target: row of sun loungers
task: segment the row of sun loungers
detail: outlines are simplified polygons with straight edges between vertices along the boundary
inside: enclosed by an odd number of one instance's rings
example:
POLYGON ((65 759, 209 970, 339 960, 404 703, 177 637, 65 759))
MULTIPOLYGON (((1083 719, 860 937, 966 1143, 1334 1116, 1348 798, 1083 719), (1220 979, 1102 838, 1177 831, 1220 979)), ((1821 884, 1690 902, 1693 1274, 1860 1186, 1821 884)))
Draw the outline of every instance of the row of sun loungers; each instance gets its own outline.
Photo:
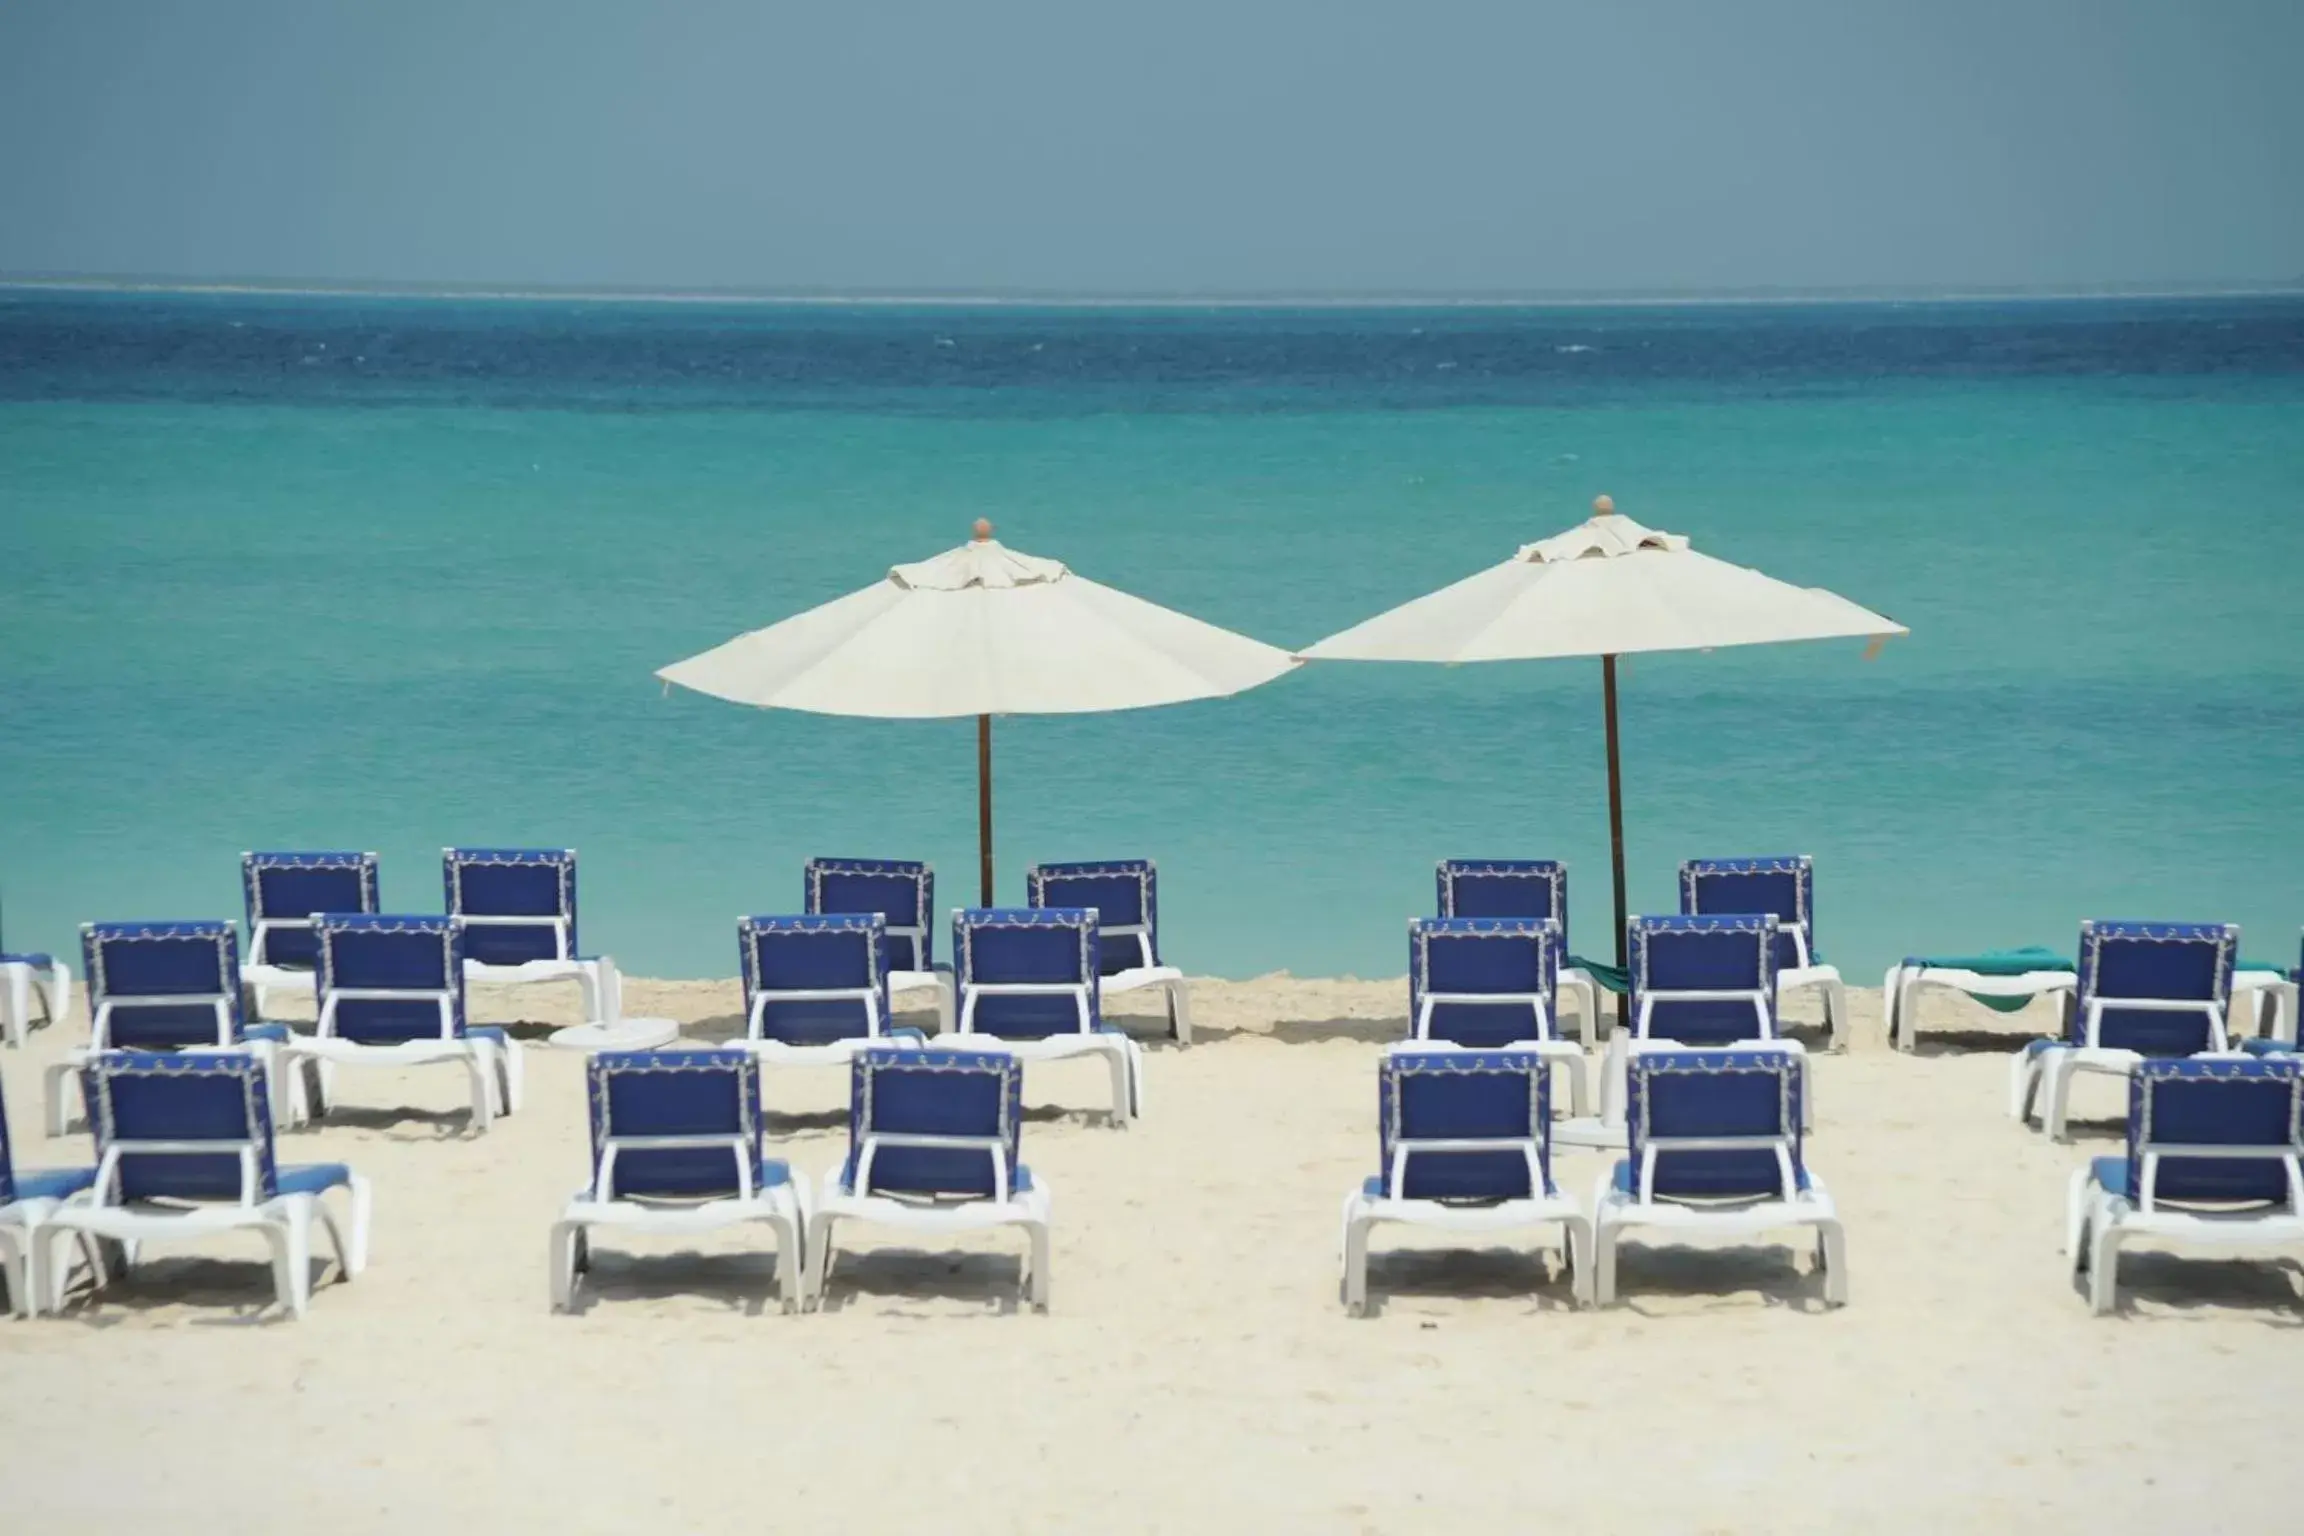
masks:
MULTIPOLYGON (((872 1220, 935 1230, 1013 1223, 1032 1233, 1031 1293, 1046 1304, 1049 1194, 1016 1159, 1017 1100, 1025 1061, 1096 1054, 1112 1068, 1112 1119, 1123 1126, 1143 1111, 1142 1047, 1100 1018, 1112 982, 1164 988, 1172 1034, 1189 1040, 1189 996, 1158 958, 1156 888, 1148 862, 1040 867, 1029 880, 1033 907, 955 912, 950 967, 933 957, 932 878, 924 865, 819 859, 807 869, 807 913, 740 920, 746 1035, 729 1050, 601 1054, 590 1064, 594 1170, 552 1234, 555 1303, 571 1303, 597 1226, 665 1230, 757 1220, 775 1230, 787 1305, 819 1295, 837 1221, 872 1220), (850 1153, 815 1185, 766 1154, 758 1076, 767 1066, 826 1064, 852 1069, 850 1153), (893 997, 906 988, 937 990, 941 1040, 894 1026, 893 997)), ((1686 912, 1630 921, 1624 975, 1567 953, 1564 870, 1546 861, 1453 861, 1440 867, 1437 917, 1411 923, 1409 1035, 1381 1066, 1380 1171, 1347 1195, 1342 1246, 1347 1305, 1365 1307, 1368 1233, 1387 1221, 1467 1229, 1559 1225, 1575 1297, 1609 1300, 1617 1239, 1632 1227, 1814 1228, 1827 1301, 1845 1300, 1845 1254, 1837 1213, 1802 1151, 1812 1103, 1804 1049, 1778 1027, 1786 983, 1820 990, 1832 1034, 1846 1027, 1845 990, 1811 950, 1812 869, 1799 859, 1691 861, 1681 887, 1686 912), (1591 1093, 1584 1050, 1559 1029, 1564 989, 1596 1026, 1598 991, 1629 991, 1629 1027, 1613 1032, 1591 1093), (1557 1143, 1620 1150, 1584 1208, 1562 1197, 1551 1173, 1557 1143), (1553 1116, 1553 1073, 1569 1076, 1569 1115, 1553 1116)), ((464 1019, 466 980, 536 966, 524 979, 579 980, 592 1007, 618 1001, 612 965, 577 959, 572 854, 449 851, 447 915, 379 914, 372 855, 250 855, 244 864, 253 962, 314 986, 321 1018, 308 1035, 246 1015, 236 933, 228 923, 90 924, 83 935, 95 1039, 50 1075, 50 1131, 60 1132, 64 1080, 79 1073, 102 1157, 96 1169, 12 1176, 0 1125, 0 1249, 20 1311, 63 1283, 34 1234, 78 1239, 97 1282, 147 1235, 255 1225, 274 1238, 282 1304, 300 1312, 312 1221, 326 1225, 347 1279, 365 1259, 369 1192, 346 1168, 277 1169, 271 1126, 327 1112, 338 1066, 454 1060, 472 1077, 474 1125, 520 1107, 520 1046, 464 1019), (349 896, 362 910, 290 914, 302 901, 349 896), (348 1240, 320 1201, 338 1189, 351 1201, 348 1240)), ((2116 1246, 2135 1231, 2230 1242, 2286 1241, 2304 1230, 2294 1032, 2228 1050, 2238 935, 2229 925, 2084 924, 2061 1037, 2031 1045, 2015 1062, 2012 1102, 2060 1135, 2073 1072, 2120 1072, 2132 1084, 2128 1158, 2098 1158, 2073 1179, 2067 1245, 2108 1307, 2116 1246)), ((51 1015, 70 983, 44 983, 51 1015)))

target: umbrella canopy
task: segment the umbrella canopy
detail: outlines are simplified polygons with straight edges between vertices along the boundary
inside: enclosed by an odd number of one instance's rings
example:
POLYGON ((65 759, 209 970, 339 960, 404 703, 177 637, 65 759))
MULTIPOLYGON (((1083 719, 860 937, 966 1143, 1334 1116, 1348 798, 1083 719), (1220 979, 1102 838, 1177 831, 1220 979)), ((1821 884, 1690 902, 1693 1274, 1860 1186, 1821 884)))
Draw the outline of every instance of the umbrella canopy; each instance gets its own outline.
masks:
POLYGON ((1307 659, 1444 663, 1599 656, 1602 660, 1618 965, 1624 965, 1626 907, 1615 658, 1626 654, 1839 638, 1883 639, 1909 633, 1903 625, 1826 590, 1796 586, 1695 551, 1685 536, 1656 532, 1615 511, 1611 498, 1601 496, 1590 520, 1561 534, 1524 546, 1510 559, 1322 640, 1302 652, 1307 659))
POLYGON ((1287 652, 1078 576, 1060 562, 1010 550, 992 538, 991 524, 979 519, 971 542, 922 562, 894 566, 882 581, 659 670, 664 681, 739 703, 831 714, 888 718, 978 717, 982 901, 991 904, 990 716, 1101 712, 1230 695, 1269 681, 1297 664, 1287 652))
POLYGON ((1905 627, 1826 590, 1799 587, 1697 552, 1683 536, 1653 531, 1620 514, 1604 496, 1594 517, 1572 530, 1528 545, 1503 562, 1326 638, 1302 652, 1309 659, 1442 662, 1602 656, 1805 640, 1904 635, 1905 627))

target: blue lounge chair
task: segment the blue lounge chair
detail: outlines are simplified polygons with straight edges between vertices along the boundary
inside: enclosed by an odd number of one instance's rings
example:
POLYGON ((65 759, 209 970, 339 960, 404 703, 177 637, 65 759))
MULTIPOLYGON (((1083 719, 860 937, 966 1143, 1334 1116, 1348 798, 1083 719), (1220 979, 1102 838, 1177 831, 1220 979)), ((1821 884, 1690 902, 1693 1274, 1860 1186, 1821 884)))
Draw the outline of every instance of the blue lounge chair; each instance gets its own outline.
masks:
POLYGON ((1568 1071, 1573 1115, 1589 1115, 1582 1048, 1558 1035, 1556 1008, 1561 941, 1558 923, 1546 918, 1442 918, 1410 920, 1410 1029, 1414 1043, 1444 1042, 1471 1048, 1505 1048, 1531 1052, 1568 1071))
POLYGON ((1805 1060, 1781 1044, 1743 1048, 1695 1048, 1638 1053, 1629 1060, 1628 1155, 1602 1176, 1595 1190, 1596 1293, 1602 1306, 1614 1298, 1617 1245, 1629 1228, 1644 1227, 1711 1235, 1755 1234, 1791 1226, 1814 1226, 1827 1304, 1844 1304, 1847 1284, 1843 1230, 1823 1181, 1803 1162, 1802 1133, 1805 1060))
MULTIPOLYGON (((89 1188, 96 1177, 94 1168, 31 1170, 15 1168, 8 1132, 4 1095, 0 1095, 0 1282, 6 1285, 13 1314, 20 1318, 38 1315, 47 1287, 44 1274, 42 1229, 50 1215, 62 1204, 89 1188)), ((86 1245, 91 1266, 100 1267, 92 1238, 86 1245)))
POLYGON ((859 1048, 901 1035, 916 1045, 926 1043, 916 1031, 891 1029, 888 935, 880 913, 803 916, 749 916, 738 920, 747 1048, 765 1061, 787 1064, 845 1064, 859 1048))
POLYGON ((151 1051, 248 1051, 269 1062, 290 1036, 286 1026, 245 1019, 237 935, 232 924, 222 921, 180 922, 115 922, 84 924, 81 933, 91 1018, 91 1044, 49 1065, 44 1076, 46 1130, 51 1137, 65 1133, 67 1084, 95 1054, 116 1049, 151 1051))
MULTIPOLYGON (((1635 917, 1627 921, 1632 1017, 1629 1039, 1613 1039, 1601 1095, 1604 1124, 1621 1134, 1627 1061, 1645 1050, 1772 1043, 1805 1061, 1804 1046, 1778 1033, 1775 980, 1779 950, 1777 924, 1771 913, 1635 917)), ((1813 1095, 1803 1091, 1803 1113, 1813 1116, 1813 1095)))
POLYGON ((1026 1281, 1031 1304, 1044 1311, 1049 1303, 1051 1190, 1020 1161, 1022 1063, 1008 1052, 973 1049, 909 1049, 875 1046, 853 1058, 849 1149, 843 1162, 826 1171, 812 1212, 806 1245, 813 1274, 808 1291, 820 1307, 832 1261, 835 1225, 842 1220, 868 1222, 911 1232, 939 1233, 999 1226, 1022 1226, 1032 1241, 1026 1281))
POLYGON ((242 884, 249 941, 241 979, 253 990, 255 1012, 265 1014, 272 989, 284 987, 309 993, 317 963, 317 942, 310 929, 313 913, 374 913, 380 910, 378 859, 372 852, 245 852, 242 857, 242 884))
POLYGON ((933 956, 934 871, 927 863, 898 860, 811 858, 805 867, 805 911, 810 914, 880 914, 885 921, 890 951, 890 989, 892 996, 932 991, 942 1033, 954 1029, 954 984, 950 966, 936 962, 933 956))
POLYGON ((1346 1194, 1343 1213, 1343 1301, 1353 1316, 1365 1313, 1369 1232, 1387 1222, 1462 1231, 1484 1231, 1560 1224, 1573 1299, 1581 1303, 1591 1296, 1590 1225, 1573 1200, 1564 1198, 1552 1180, 1548 1068, 1535 1052, 1397 1046, 1379 1064, 1380 1171, 1346 1194))
POLYGON ((1559 986, 1578 998, 1579 1036, 1587 1050, 1595 1045, 1601 1025, 1598 982, 1589 970, 1568 960, 1569 922, 1565 865, 1553 860, 1445 859, 1437 867, 1437 915, 1444 918, 1548 918, 1560 924, 1559 986))
POLYGON ((21 1046, 33 1025, 32 1007, 36 999, 40 1008, 39 1022, 51 1025, 61 1020, 69 1010, 72 979, 68 966, 49 953, 29 952, 0 953, 0 1045, 21 1046))
POLYGON ((2076 990, 2067 1006, 2064 1036, 2029 1042, 2011 1065, 2011 1114, 2029 1121, 2036 1098, 2045 1098, 2044 1124, 2052 1139, 2065 1140, 2070 1082, 2076 1071, 2126 1076, 2143 1060, 2225 1053, 2228 1049, 2226 1021, 2239 934, 2237 925, 2129 921, 2086 921, 2081 926, 2076 990))
POLYGON ((575 980, 579 985, 586 1022, 613 1025, 622 1019, 620 974, 609 956, 583 956, 579 947, 576 855, 574 850, 449 848, 442 851, 447 913, 463 923, 465 979, 498 984, 530 984, 575 980))
POLYGON ((141 1242, 199 1237, 226 1231, 257 1229, 271 1246, 276 1301, 301 1318, 309 1301, 310 1226, 316 1217, 328 1232, 342 1279, 349 1280, 366 1265, 372 1204, 370 1184, 342 1163, 280 1166, 276 1161, 265 1064, 248 1055, 117 1051, 96 1056, 86 1070, 99 1161, 89 1196, 59 1207, 46 1221, 51 1276, 60 1296, 62 1271, 53 1266, 54 1247, 65 1234, 87 1234, 124 1245, 118 1269, 125 1274, 141 1242), (320 1198, 337 1189, 350 1195, 349 1233, 320 1198))
POLYGON ((301 1084, 306 1062, 318 1067, 311 1095, 315 1113, 324 1113, 332 1097, 334 1069, 339 1066, 405 1066, 454 1061, 470 1076, 473 1127, 485 1131, 495 1112, 511 1113, 520 1107, 524 1074, 521 1048, 503 1029, 469 1026, 465 1013, 465 968, 462 962, 463 927, 456 919, 425 915, 317 914, 312 925, 318 944, 318 1021, 313 1035, 297 1037, 285 1048, 283 1070, 294 1070, 301 1084))
POLYGON ((2073 1176, 2068 1204, 2066 1248, 2077 1274, 2089 1273, 2091 1309, 2104 1314, 2116 1305, 2117 1253, 2128 1237, 2145 1236, 2186 1244, 2263 1248, 2304 1246, 2304 1061, 2293 1055, 2266 1059, 2144 1059, 2130 1072, 2126 1155, 2096 1158, 2073 1176))
POLYGON ((1100 936, 1100 990, 1106 996, 1157 987, 1163 994, 1171 1035, 1181 1047, 1191 1044, 1190 991, 1181 969, 1161 962, 1158 937, 1157 870, 1152 861, 1142 859, 1035 864, 1027 873, 1028 906, 1086 908, 1097 911, 1100 936))
POLYGON ((1048 1061, 1088 1055, 1103 1057, 1111 1074, 1113 1119, 1124 1127, 1142 1112, 1141 1049, 1131 1037, 1101 1020, 1098 919, 1093 911, 1072 908, 963 909, 954 914, 958 1025, 955 1044, 997 1046, 1024 1060, 1048 1061))
POLYGON ((782 1161, 766 1156, 758 1061, 748 1051, 723 1049, 596 1053, 587 1061, 592 1176, 563 1209, 550 1238, 553 1308, 572 1309, 578 1277, 589 1269, 590 1229, 602 1226, 647 1233, 691 1233, 743 1223, 765 1223, 777 1236, 777 1285, 784 1310, 793 1311, 804 1299, 808 1276, 803 1253, 808 1203, 805 1183, 782 1161))
POLYGON ((1845 1047, 1849 1016, 1845 985, 1836 967, 1819 963, 1814 954, 1813 861, 1806 855, 1748 858, 1715 858, 1686 860, 1680 868, 1681 911, 1685 914, 1768 913, 1777 919, 1776 996, 1779 1008, 1788 993, 1813 990, 1822 996, 1828 1047, 1845 1047))

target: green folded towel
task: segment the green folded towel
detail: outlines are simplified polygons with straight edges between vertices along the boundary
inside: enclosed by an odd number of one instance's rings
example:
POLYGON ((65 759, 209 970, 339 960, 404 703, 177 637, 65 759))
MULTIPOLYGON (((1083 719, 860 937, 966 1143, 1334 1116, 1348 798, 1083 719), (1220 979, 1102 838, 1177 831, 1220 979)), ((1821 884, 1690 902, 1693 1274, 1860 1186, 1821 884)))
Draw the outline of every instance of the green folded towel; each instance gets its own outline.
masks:
MULTIPOLYGON (((2076 964, 2070 956, 2039 946, 2025 946, 1963 955, 1924 956, 1906 960, 1905 964, 1947 969, 1961 969, 1988 976, 2016 976, 2046 971, 2073 970, 2076 964)), ((1972 999, 1991 1010, 2004 1013, 2020 1011, 2030 1001, 2029 997, 1968 993, 1972 999)))
POLYGON ((1582 969, 1590 975, 1602 990, 1619 995, 1629 994, 1629 972, 1624 968, 1574 955, 1569 955, 1568 962, 1571 966, 1582 969))

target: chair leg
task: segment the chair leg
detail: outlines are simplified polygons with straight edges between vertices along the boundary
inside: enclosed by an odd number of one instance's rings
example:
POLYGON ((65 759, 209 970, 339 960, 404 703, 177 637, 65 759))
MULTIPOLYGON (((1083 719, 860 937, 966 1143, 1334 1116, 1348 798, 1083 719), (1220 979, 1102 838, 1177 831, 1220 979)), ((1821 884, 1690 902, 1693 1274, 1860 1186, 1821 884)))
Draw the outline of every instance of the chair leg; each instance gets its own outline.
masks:
POLYGON ((2070 1055, 2064 1053, 2045 1065, 2043 1089, 2045 1096, 2044 1125, 2051 1140, 2061 1143, 2068 1141, 2068 1103, 2073 1075, 2070 1055))
POLYGON ((476 1131, 485 1132, 491 1126, 491 1111, 495 1090, 494 1047, 475 1041, 463 1059, 467 1070, 471 1093, 471 1124, 476 1131))
POLYGON ((36 1317, 40 1309, 46 1267, 42 1262, 42 1230, 36 1223, 0 1232, 0 1282, 6 1285, 12 1315, 20 1319, 36 1317))
POLYGON ((1167 995, 1171 1035, 1180 1047, 1188 1047, 1192 1042, 1192 1024, 1190 1012, 1190 996, 1188 984, 1182 981, 1171 983, 1164 989, 1167 995))
POLYGON ((1617 1250, 1622 1228, 1602 1215, 1595 1221, 1593 1234, 1594 1254, 1592 1285, 1593 1303, 1596 1308, 1605 1308, 1615 1302, 1617 1290, 1617 1250))
POLYGON ((1028 1228, 1031 1244, 1028 1298, 1033 1308, 1044 1313, 1049 1309, 1052 1281, 1050 1257, 1051 1239, 1049 1222, 1043 1220, 1031 1223, 1028 1228))
POLYGON ((774 1278, 781 1310, 788 1314, 799 1310, 805 1302, 808 1278, 805 1264, 803 1231, 804 1223, 789 1215, 778 1215, 767 1218, 776 1242, 774 1278))
POLYGON ((1593 1306, 1593 1233, 1591 1223, 1579 1215, 1563 1219, 1562 1223, 1569 1268, 1572 1304, 1583 1307, 1593 1306))
POLYGON ((2092 1312, 2099 1315, 2113 1311, 2116 1305, 2116 1278, 2117 1252, 2121 1235, 2119 1224, 2108 1212, 2100 1211, 2095 1216, 2091 1257, 2090 1300, 2092 1312))
POLYGON ((832 1234, 836 1218, 831 1213, 819 1210, 810 1217, 803 1249, 804 1258, 809 1268, 809 1278, 805 1285, 806 1306, 821 1311, 827 1282, 832 1246, 832 1234))
POLYGON ((66 1061, 49 1064, 44 1073, 44 1114, 46 1134, 51 1138, 59 1138, 66 1134, 68 1123, 66 1101, 72 1079, 76 1078, 76 1063, 66 1061))
POLYGON ((1829 1307, 1846 1305, 1848 1285, 1846 1267, 1844 1227, 1837 1219, 1818 1222, 1818 1262, 1823 1271, 1825 1300, 1829 1307))
POLYGON ((577 1273, 576 1251, 582 1229, 577 1223, 562 1221, 554 1224, 550 1233, 548 1249, 550 1276, 551 1308, 557 1313, 572 1310, 577 1273))
POLYGON ((1844 1051, 1849 1047, 1850 1021, 1846 985, 1841 981, 1828 981, 1824 988, 1824 1005, 1826 1016, 1827 1050, 1844 1051))
POLYGON ((29 967, 11 964, 5 967, 7 990, 5 999, 0 1001, 0 1037, 10 1046, 22 1046, 30 1028, 30 999, 32 988, 29 967))
POLYGON ((343 1253, 347 1278, 361 1273, 368 1266, 373 1212, 373 1184, 366 1176, 355 1173, 350 1177, 351 1226, 349 1236, 349 1249, 343 1253))
POLYGON ((1351 1216, 1345 1223, 1343 1253, 1343 1301, 1349 1315, 1356 1317, 1365 1316, 1367 1312, 1367 1280, 1369 1235, 1374 1222, 1363 1216, 1351 1216))
POLYGON ((502 1073, 505 1110, 507 1114, 518 1112, 524 1104, 525 1052, 521 1042, 508 1036, 503 1047, 502 1073))
POLYGON ((309 1268, 309 1197, 293 1197, 286 1201, 279 1218, 266 1224, 263 1230, 272 1248, 277 1301, 295 1318, 303 1318, 308 1304, 309 1268))
POLYGON ((2092 1182, 2091 1169, 2084 1167, 2074 1171, 2068 1183, 2066 1231, 2063 1252, 2072 1262, 2075 1275, 2085 1267, 2084 1241, 2086 1230, 2086 1209, 2092 1182))

